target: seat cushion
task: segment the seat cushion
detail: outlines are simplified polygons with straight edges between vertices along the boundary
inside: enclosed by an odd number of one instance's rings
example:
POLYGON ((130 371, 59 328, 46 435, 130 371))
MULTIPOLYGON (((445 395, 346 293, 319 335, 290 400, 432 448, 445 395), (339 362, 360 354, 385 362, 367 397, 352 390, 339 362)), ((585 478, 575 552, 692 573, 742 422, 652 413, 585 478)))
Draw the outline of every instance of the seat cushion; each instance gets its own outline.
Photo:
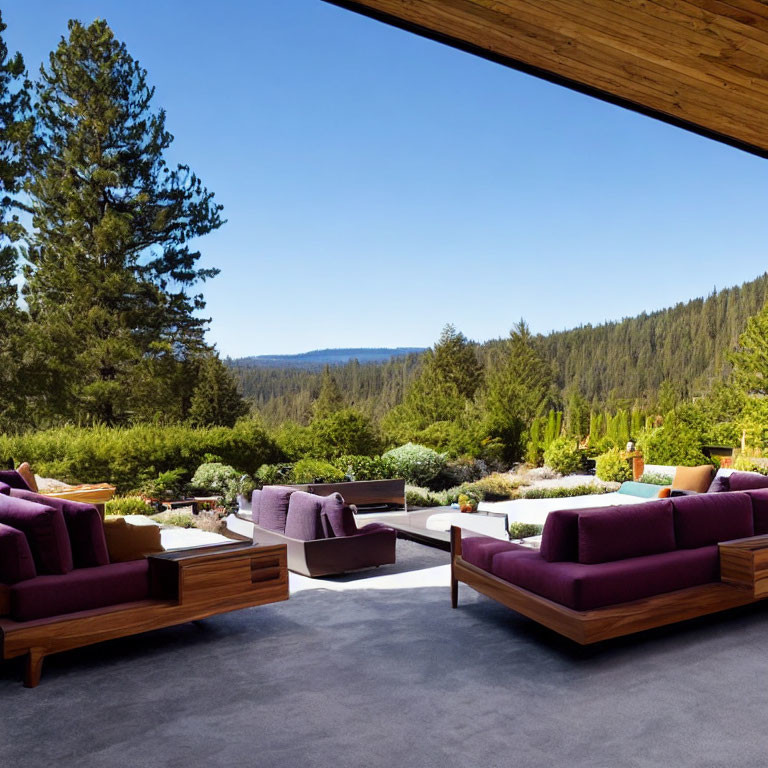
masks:
POLYGON ((10 496, 0 495, 0 522, 23 532, 29 544, 38 574, 64 574, 72 570, 73 566, 72 552, 63 513, 59 509, 10 496))
POLYGON ((265 486, 262 490, 259 501, 259 526, 267 530, 284 534, 288 508, 291 495, 295 492, 295 489, 282 486, 265 486))
POLYGON ((550 562, 569 561, 578 561, 578 517, 581 510, 573 509, 568 509, 550 512, 543 527, 540 553, 544 559, 550 562))
POLYGON ((768 476, 753 472, 734 472, 728 477, 729 485, 729 489, 733 491, 743 491, 764 488, 768 488, 768 476))
POLYGON ((702 465, 694 467, 689 467, 677 466, 672 485, 672 489, 695 491, 699 493, 705 493, 708 489, 712 481, 714 470, 713 465, 702 465))
POLYGON ((20 581, 36 578, 37 574, 32 554, 27 539, 23 532, 4 524, 0 524, 0 584, 13 584, 20 581))
POLYGON ((261 489, 255 489, 252 494, 251 501, 251 519, 254 524, 259 525, 260 503, 262 491, 261 489))
POLYGON ((285 526, 285 536, 306 541, 324 538, 323 527, 321 521, 322 498, 312 494, 296 490, 290 497, 285 526))
POLYGON ((589 610, 636 600, 668 592, 719 581, 719 555, 717 545, 696 549, 682 550, 598 564, 587 564, 568 562, 548 562, 534 552, 530 553, 509 552, 497 554, 492 560, 492 573, 500 578, 557 603, 579 611, 589 610))
POLYGON ((12 488, 30 491, 31 489, 17 470, 0 470, 0 481, 12 488))
POLYGON ((152 521, 146 524, 147 519, 139 515, 124 516, 107 516, 104 521, 104 533, 108 551, 109 561, 113 563, 132 561, 144 558, 148 555, 163 552, 164 550, 161 539, 161 527, 152 521))
POLYGON ((670 499, 674 509, 675 537, 679 548, 691 549, 754 535, 752 502, 749 496, 743 493, 722 493, 720 494, 704 494, 670 499))
POLYGON ((11 617, 19 622, 48 617, 149 598, 148 560, 143 559, 92 568, 77 569, 63 575, 38 576, 30 580, 19 583, 11 587, 11 617))
POLYGON ((469 537, 462 539, 462 558, 469 563, 490 572, 492 561, 495 555, 504 552, 525 552, 530 553, 532 549, 511 542, 487 537, 481 536, 477 537, 469 537))
POLYGON ((676 548, 672 503, 668 498, 640 504, 582 511, 578 519, 578 562, 588 564, 594 564, 668 552, 676 548))
POLYGON ((750 498, 752 505, 753 519, 754 535, 761 535, 768 534, 768 488, 762 489, 751 490, 743 492, 750 498))
POLYGON ((88 504, 50 497, 31 492, 13 489, 11 493, 12 496, 48 506, 59 510, 63 513, 71 548, 74 568, 93 567, 110 563, 102 518, 95 506, 88 504))
POLYGON ((324 534, 328 538, 335 538, 355 535, 358 531, 355 516, 355 507, 345 504, 344 500, 340 494, 336 493, 322 498, 321 502, 322 506, 321 510, 324 534))

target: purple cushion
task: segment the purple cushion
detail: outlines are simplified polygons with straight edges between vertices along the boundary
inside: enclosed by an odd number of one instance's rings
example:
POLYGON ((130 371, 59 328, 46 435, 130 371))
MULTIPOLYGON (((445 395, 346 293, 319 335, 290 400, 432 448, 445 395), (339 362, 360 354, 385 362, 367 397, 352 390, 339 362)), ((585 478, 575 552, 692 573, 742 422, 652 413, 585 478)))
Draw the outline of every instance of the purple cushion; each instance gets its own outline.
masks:
POLYGON ((548 562, 534 552, 530 553, 507 552, 496 555, 492 563, 492 574, 534 593, 575 610, 588 610, 622 603, 693 586, 719 581, 719 554, 716 545, 698 549, 682 550, 598 564, 587 564, 568 562, 548 562))
POLYGON ((755 472, 733 472, 729 477, 729 489, 733 491, 743 491, 764 488, 768 488, 768 477, 755 472))
POLYGON ((27 539, 39 574, 63 574, 72 570, 73 566, 72 552, 63 513, 59 509, 17 498, 0 495, 0 522, 22 531, 27 539))
POLYGON ((30 548, 24 533, 7 525, 0 524, 0 583, 11 584, 21 581, 35 578, 37 574, 30 548))
POLYGON ((714 478, 707 491, 707 493, 721 493, 730 491, 730 483, 729 476, 725 475, 721 475, 717 474, 714 478))
POLYGON ((346 505, 341 495, 334 493, 321 499, 321 511, 323 522, 323 530, 326 538, 342 537, 355 535, 358 531, 353 507, 346 505))
POLYGON ((729 493, 725 494, 705 494, 671 499, 674 510, 676 544, 679 548, 690 549, 716 544, 720 542, 754 535, 752 504, 750 497, 742 493, 729 493))
POLYGON ((756 535, 761 535, 768 534, 768 489, 758 489, 744 492, 751 500, 752 505, 754 533, 756 535))
POLYGON ((29 491, 32 491, 21 475, 15 470, 0 470, 0 481, 12 488, 29 491))
POLYGON ((261 498, 262 490, 258 489, 255 489, 252 494, 251 503, 251 517, 254 524, 259 524, 260 508, 260 502, 261 498))
POLYGON ((19 622, 97 608, 145 599, 149 597, 148 559, 142 559, 92 568, 76 569, 65 575, 41 576, 11 586, 11 617, 19 622))
POLYGON ((10 495, 10 491, 11 489, 9 485, 3 482, 0 482, 0 494, 9 495, 10 495))
POLYGON ((514 551, 531 553, 531 549, 511 542, 482 536, 478 537, 470 537, 462 539, 462 558, 471 564, 490 572, 493 557, 502 552, 514 551))
POLYGON ((265 486, 262 490, 259 501, 259 526, 267 530, 285 534, 285 527, 290 497, 296 490, 282 486, 265 486))
POLYGON ((301 491, 297 491, 290 496, 285 528, 285 536, 306 541, 324 538, 321 516, 322 497, 301 491))
POLYGON ((63 513, 71 547, 74 568, 93 567, 109 564, 109 558, 103 522, 97 509, 94 505, 49 497, 31 492, 13 489, 12 496, 45 505, 59 510, 63 513))
POLYGON ((544 559, 550 562, 569 561, 578 561, 578 518, 580 510, 559 510, 548 514, 543 529, 540 553, 544 559))
POLYGON ((667 499, 637 504, 581 511, 578 520, 578 562, 588 564, 601 563, 668 552, 676 548, 672 503, 667 499))

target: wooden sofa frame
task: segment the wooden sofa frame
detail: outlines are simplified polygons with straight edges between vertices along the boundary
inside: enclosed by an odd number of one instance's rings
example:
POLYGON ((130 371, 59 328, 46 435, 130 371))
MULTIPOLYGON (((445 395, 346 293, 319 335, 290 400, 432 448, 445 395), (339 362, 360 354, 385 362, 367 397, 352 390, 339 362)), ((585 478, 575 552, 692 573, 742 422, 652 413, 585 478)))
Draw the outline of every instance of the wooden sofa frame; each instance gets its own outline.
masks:
POLYGON ((577 611, 542 597, 495 576, 462 559, 461 529, 453 525, 451 529, 451 600, 453 609, 458 607, 458 584, 462 582, 513 610, 580 644, 585 645, 650 629, 753 603, 759 599, 747 584, 738 585, 724 582, 713 583, 675 591, 639 600, 586 611, 577 611))
POLYGON ((405 479, 385 479, 383 480, 374 480, 333 483, 294 484, 289 486, 296 489, 321 496, 328 496, 338 492, 347 504, 355 505, 359 507, 372 505, 377 506, 385 505, 406 508, 405 487, 405 479))
MULTIPOLYGON (((261 546, 237 543, 179 550, 149 556, 150 599, 24 622, 0 617, 0 657, 7 659, 27 655, 24 686, 35 687, 40 681, 43 659, 48 655, 104 641, 207 618, 213 615, 288 599, 288 578, 286 549, 284 545, 261 546)), ((0 594, 0 616, 8 611, 9 589, 0 594)))

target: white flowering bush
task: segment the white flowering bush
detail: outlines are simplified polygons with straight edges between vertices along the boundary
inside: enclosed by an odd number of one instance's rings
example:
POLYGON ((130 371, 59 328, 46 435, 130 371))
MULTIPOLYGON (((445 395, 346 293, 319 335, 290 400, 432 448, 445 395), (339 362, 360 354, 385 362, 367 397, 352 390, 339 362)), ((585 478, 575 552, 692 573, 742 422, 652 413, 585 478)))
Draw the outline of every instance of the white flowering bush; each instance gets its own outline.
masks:
POLYGON ((446 463, 446 456, 429 448, 411 443, 404 445, 386 452, 382 457, 387 467, 389 476, 395 478, 401 478, 416 486, 428 486, 443 469, 446 463))
POLYGON ((189 486, 196 492, 200 494, 221 496, 226 507, 236 506, 237 496, 240 490, 240 482, 241 474, 232 466, 217 462, 213 462, 200 465, 194 475, 189 486))

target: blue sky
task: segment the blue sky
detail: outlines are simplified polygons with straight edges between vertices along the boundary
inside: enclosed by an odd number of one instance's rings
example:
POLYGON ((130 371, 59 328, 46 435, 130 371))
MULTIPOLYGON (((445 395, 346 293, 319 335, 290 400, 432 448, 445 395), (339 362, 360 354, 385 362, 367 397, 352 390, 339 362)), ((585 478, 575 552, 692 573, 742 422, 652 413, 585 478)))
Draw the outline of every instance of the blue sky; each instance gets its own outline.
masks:
POLYGON ((175 140, 169 159, 190 164, 225 207, 228 224, 200 242, 204 264, 221 268, 221 275, 204 287, 211 323, 209 337, 224 355, 291 353, 330 346, 430 346, 448 321, 477 341, 504 335, 521 316, 538 332, 600 322, 675 304, 754 277, 768 269, 767 161, 314 0, 199 1, 11 0, 2 6, 9 49, 21 51, 33 72, 66 31, 67 18, 105 18, 146 69, 175 140))

